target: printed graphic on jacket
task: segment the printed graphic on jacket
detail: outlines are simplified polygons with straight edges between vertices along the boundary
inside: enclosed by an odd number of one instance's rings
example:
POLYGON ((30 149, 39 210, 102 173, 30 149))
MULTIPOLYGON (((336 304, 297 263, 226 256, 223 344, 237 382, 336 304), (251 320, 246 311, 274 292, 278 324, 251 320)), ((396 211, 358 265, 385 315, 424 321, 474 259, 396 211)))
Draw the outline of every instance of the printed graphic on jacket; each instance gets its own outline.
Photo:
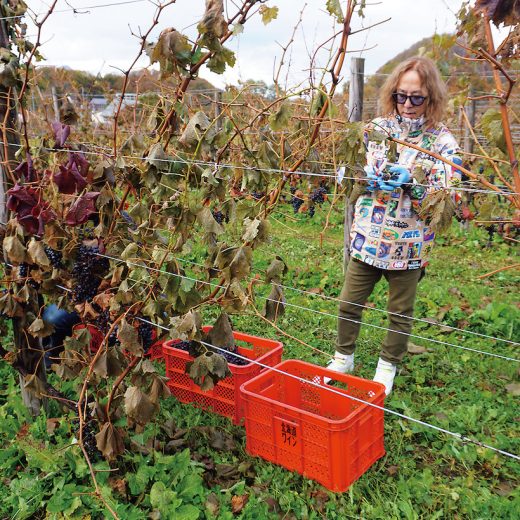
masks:
MULTIPOLYGON (((383 269, 398 270, 419 269, 428 263, 428 257, 433 246, 435 236, 424 222, 419 219, 417 212, 427 191, 449 187, 453 181, 460 178, 460 174, 451 167, 427 154, 399 144, 397 148, 397 164, 405 166, 411 172, 420 167, 426 173, 426 185, 413 184, 405 190, 398 188, 391 192, 379 191, 367 192, 359 197, 356 203, 351 234, 351 252, 353 257, 370 265, 383 269)), ((405 119, 399 124, 394 117, 377 119, 368 125, 365 135, 365 143, 367 147, 367 163, 382 171, 387 165, 388 146, 384 142, 378 143, 369 141, 370 128, 375 128, 379 132, 415 144, 439 154, 451 160, 457 155, 459 148, 454 138, 447 128, 441 124, 434 128, 425 129, 423 117, 415 120, 405 119)))

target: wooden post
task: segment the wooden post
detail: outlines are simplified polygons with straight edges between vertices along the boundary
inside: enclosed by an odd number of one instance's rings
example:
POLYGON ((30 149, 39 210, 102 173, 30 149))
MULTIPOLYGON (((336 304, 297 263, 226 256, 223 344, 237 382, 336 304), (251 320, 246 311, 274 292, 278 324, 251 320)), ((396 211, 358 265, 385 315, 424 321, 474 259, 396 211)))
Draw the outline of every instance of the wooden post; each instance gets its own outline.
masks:
POLYGON ((55 120, 59 122, 60 120, 60 102, 58 89, 54 86, 51 88, 53 103, 53 105, 55 120))
POLYGON ((216 122, 216 128, 219 132, 222 128, 222 120, 220 116, 222 111, 221 105, 222 101, 222 91, 219 90, 215 90, 214 95, 214 115, 216 122))
MULTIPOLYGON (((364 70, 364 66, 365 58, 352 57, 350 65, 350 78, 349 101, 348 111, 349 115, 349 121, 353 122, 362 120, 363 104, 364 70)), ((353 221, 354 211, 354 205, 346 198, 345 206, 344 229, 344 269, 346 270, 350 257, 350 233, 353 221)))
MULTIPOLYGON (((476 101, 473 99, 468 101, 468 104, 464 108, 469 122, 472 128, 475 124, 476 106, 476 101)), ((469 153, 473 153, 474 143, 469 127, 465 124, 464 141, 464 151, 469 153)), ((469 96, 472 97, 474 96, 474 89, 470 89, 469 96)))
MULTIPOLYGON (((6 173, 7 168, 12 168, 17 162, 15 155, 19 145, 19 135, 17 131, 17 122, 16 103, 17 95, 15 89, 9 89, 0 86, 0 121, 5 122, 1 133, 1 141, 6 142, 7 146, 0 146, 0 214, 2 223, 7 222, 8 218, 6 207, 6 191, 10 187, 8 177, 6 173)), ((36 338, 26 333, 29 324, 26 319, 29 310, 37 317, 39 310, 38 301, 30 300, 24 307, 24 317, 12 319, 14 342, 17 352, 18 361, 22 364, 29 374, 36 374, 41 380, 46 381, 46 374, 43 359, 44 353, 40 341, 36 338)), ((39 415, 41 404, 45 406, 46 400, 41 400, 25 387, 24 378, 20 374, 19 379, 22 398, 24 403, 32 415, 39 415)), ((11 46, 6 20, 0 20, 0 47, 10 50, 11 46)), ((5 266, 3 271, 9 275, 12 272, 10 266, 5 266)))

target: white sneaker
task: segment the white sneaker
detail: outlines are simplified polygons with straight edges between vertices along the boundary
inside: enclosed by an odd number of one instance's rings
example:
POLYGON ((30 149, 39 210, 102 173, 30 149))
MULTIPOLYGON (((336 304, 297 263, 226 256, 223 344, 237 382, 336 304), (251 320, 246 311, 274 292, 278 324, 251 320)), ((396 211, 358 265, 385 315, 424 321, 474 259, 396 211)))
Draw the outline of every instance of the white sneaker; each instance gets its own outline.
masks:
POLYGON ((378 364, 376 370, 373 380, 384 385, 385 387, 385 394, 388 395, 392 392, 393 384, 397 369, 397 366, 380 358, 379 359, 378 364))
MULTIPOLYGON (((340 353, 341 352, 336 351, 334 357, 328 364, 326 368, 340 373, 349 373, 353 372, 354 368, 354 354, 349 355, 340 353)), ((327 384, 333 379, 329 377, 324 377, 323 382, 327 384)))

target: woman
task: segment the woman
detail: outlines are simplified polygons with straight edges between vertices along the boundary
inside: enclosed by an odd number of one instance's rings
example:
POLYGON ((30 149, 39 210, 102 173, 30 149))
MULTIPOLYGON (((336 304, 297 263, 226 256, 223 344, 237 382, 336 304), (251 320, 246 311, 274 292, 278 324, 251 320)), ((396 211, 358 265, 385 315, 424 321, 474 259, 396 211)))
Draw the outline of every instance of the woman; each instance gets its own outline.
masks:
POLYGON ((353 372, 355 343, 360 330, 362 310, 376 283, 384 276, 389 282, 388 312, 390 326, 383 344, 374 379, 384 385, 387 395, 391 392, 397 368, 407 351, 408 336, 410 332, 417 285, 424 272, 435 235, 418 216, 421 203, 429 192, 449 186, 454 179, 459 177, 457 170, 425 153, 398 143, 396 150, 386 135, 430 150, 460 165, 458 146, 453 136, 441 121, 447 98, 446 88, 434 63, 429 58, 413 57, 399 64, 383 85, 380 95, 380 105, 385 116, 374 120, 366 127, 364 137, 367 150, 366 192, 357 199, 351 233, 351 259, 348 265, 339 310, 337 350, 329 365, 330 369, 344 373, 353 372))

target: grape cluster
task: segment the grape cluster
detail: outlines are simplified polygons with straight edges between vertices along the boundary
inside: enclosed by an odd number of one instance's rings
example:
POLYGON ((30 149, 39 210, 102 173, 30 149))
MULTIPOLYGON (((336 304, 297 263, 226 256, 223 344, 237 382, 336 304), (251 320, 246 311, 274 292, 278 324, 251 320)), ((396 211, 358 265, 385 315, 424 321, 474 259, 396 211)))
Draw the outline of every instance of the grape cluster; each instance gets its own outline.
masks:
POLYGON ((263 192, 259 192, 253 191, 251 194, 252 198, 256 200, 261 200, 263 197, 264 199, 265 193, 263 192))
POLYGON ((327 191, 324 187, 319 187, 312 192, 309 198, 315 204, 321 205, 325 200, 325 195, 327 191))
POLYGON ((48 246, 44 246, 44 250, 51 263, 53 267, 58 269, 63 267, 62 260, 63 256, 61 252, 54 249, 48 246))
MULTIPOLYGON (((237 356, 231 351, 218 350, 216 353, 222 355, 226 359, 228 363, 235 365, 242 366, 246 365, 250 363, 250 361, 237 356)), ((193 349, 193 345, 191 341, 181 341, 174 344, 174 347, 181 350, 192 353, 193 349)))
POLYGON ((308 211, 310 219, 311 218, 314 216, 315 212, 315 208, 314 206, 310 206, 308 211))
POLYGON ((138 329, 138 333, 142 342, 145 355, 149 350, 154 341, 153 336, 154 327, 151 324, 144 322, 140 322, 138 329))
POLYGON ((122 212, 121 210, 121 215, 132 231, 135 231, 138 227, 136 223, 129 214, 128 212, 123 210, 122 212))
POLYGON ((74 303, 81 303, 87 301, 91 301, 96 294, 101 281, 101 276, 105 274, 109 266, 108 259, 97 256, 100 248, 81 245, 78 251, 77 257, 71 273, 75 281, 73 288, 72 296, 74 303))
POLYGON ((19 266, 18 273, 20 278, 27 278, 29 274, 29 265, 26 263, 21 263, 19 266))
MULTIPOLYGON (((85 415, 82 431, 82 435, 83 445, 88 456, 91 461, 95 461, 99 459, 100 453, 97 447, 94 429, 94 422, 89 409, 85 415)), ((78 439, 80 438, 79 429, 80 423, 79 418, 72 420, 72 430, 78 439)))
MULTIPOLYGON (((101 331, 105 335, 106 335, 111 326, 111 320, 109 310, 105 308, 105 310, 100 311, 98 315, 93 322, 93 325, 101 331)), ((117 325, 108 337, 107 340, 110 347, 114 346, 117 341, 117 325)), ((97 311, 99 309, 95 306, 97 311)))
POLYGON ((304 201, 303 199, 295 196, 293 196, 290 202, 293 207, 294 213, 298 213, 299 210, 302 205, 303 205, 304 201))
POLYGON ((222 211, 218 210, 214 210, 213 209, 212 214, 217 223, 220 224, 225 220, 225 216, 222 211))

